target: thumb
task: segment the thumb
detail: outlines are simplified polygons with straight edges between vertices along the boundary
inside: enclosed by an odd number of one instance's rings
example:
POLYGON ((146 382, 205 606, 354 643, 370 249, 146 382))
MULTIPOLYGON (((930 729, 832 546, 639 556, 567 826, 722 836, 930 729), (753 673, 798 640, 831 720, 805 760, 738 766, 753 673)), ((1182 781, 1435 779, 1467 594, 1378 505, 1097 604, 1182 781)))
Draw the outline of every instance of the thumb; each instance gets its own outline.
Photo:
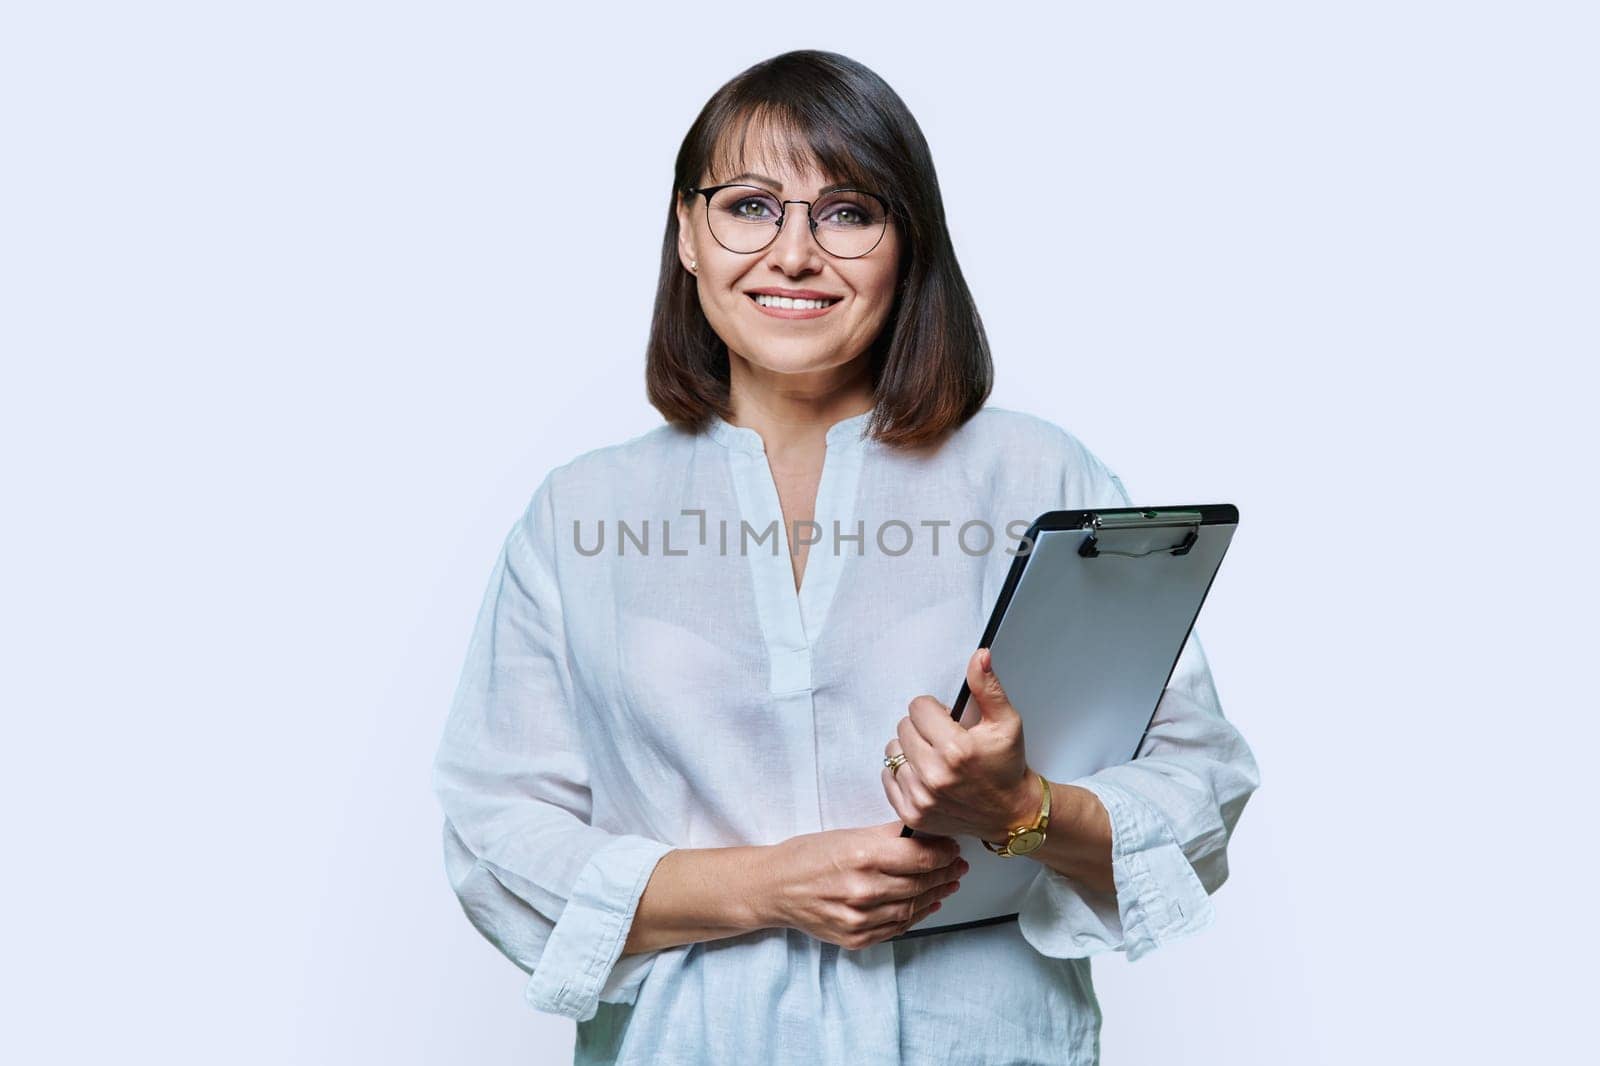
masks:
POLYGON ((990 648, 979 648, 969 660, 967 675, 968 686, 973 698, 977 701, 984 721, 1000 721, 1019 717, 1018 713, 1009 700, 997 676, 993 671, 990 648))

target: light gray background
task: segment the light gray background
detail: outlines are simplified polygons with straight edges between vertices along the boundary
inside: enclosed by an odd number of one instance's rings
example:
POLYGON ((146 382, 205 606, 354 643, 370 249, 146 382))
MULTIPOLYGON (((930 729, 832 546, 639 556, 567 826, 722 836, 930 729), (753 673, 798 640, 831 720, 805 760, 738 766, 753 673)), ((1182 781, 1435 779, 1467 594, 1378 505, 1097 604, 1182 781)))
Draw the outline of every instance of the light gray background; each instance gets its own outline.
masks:
POLYGON ((1574 1061, 1587 1034, 1593 975, 1593 374, 1596 354, 1596 22, 1589 5, 1444 3, 1021 5, 680 5, 539 12, 530 4, 321 3, 13 4, 0 17, 0 422, 4 459, 5 1044, 17 1062, 536 1063, 568 1061, 572 1026, 523 1005, 523 976, 471 930, 446 886, 428 770, 479 598, 503 534, 551 465, 660 423, 642 394, 642 356, 674 151, 703 100, 747 64, 792 47, 832 47, 868 63, 902 93, 932 142, 958 251, 995 345, 998 404, 1036 412, 1079 434, 1146 503, 1232 500, 1244 522, 1200 622, 1226 709, 1256 748, 1265 778, 1238 831, 1214 929, 1134 964, 1098 963, 1107 1063, 1354 1063, 1574 1061))

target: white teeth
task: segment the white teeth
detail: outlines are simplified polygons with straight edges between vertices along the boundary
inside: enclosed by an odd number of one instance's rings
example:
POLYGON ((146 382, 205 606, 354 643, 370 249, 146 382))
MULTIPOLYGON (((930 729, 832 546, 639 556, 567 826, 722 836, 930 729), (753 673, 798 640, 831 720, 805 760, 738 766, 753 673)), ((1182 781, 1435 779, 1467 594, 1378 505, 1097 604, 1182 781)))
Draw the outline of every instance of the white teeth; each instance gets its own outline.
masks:
POLYGON ((789 309, 818 309, 829 306, 838 300, 795 299, 786 297, 780 297, 763 294, 756 294, 753 299, 762 306, 789 309))

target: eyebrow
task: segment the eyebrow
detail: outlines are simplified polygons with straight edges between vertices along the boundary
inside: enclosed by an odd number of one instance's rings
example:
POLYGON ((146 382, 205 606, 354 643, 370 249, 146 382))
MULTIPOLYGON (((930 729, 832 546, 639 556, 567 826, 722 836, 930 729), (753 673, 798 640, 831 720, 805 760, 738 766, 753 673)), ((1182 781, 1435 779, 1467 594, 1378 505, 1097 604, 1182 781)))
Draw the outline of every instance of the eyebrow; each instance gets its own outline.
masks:
MULTIPOLYGON (((783 190, 783 183, 762 175, 748 172, 733 177, 723 184, 735 184, 750 180, 758 181, 774 187, 781 194, 783 190)), ((835 191, 857 188, 852 182, 839 182, 824 186, 818 191, 819 196, 835 191)))

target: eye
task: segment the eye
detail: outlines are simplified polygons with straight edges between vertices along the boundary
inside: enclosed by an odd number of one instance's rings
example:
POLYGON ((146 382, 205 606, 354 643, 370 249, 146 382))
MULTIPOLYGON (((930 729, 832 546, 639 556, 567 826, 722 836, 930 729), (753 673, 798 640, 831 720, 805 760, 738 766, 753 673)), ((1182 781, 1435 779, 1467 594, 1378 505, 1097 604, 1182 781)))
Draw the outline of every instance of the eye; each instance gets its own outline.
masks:
POLYGON ((876 201, 859 193, 846 192, 833 195, 818 206, 816 217, 819 222, 835 229, 858 229, 876 226, 882 223, 884 211, 876 201))
POLYGON ((752 196, 744 196, 731 203, 727 208, 728 212, 736 218, 745 221, 766 221, 778 217, 772 203, 768 198, 752 196))

